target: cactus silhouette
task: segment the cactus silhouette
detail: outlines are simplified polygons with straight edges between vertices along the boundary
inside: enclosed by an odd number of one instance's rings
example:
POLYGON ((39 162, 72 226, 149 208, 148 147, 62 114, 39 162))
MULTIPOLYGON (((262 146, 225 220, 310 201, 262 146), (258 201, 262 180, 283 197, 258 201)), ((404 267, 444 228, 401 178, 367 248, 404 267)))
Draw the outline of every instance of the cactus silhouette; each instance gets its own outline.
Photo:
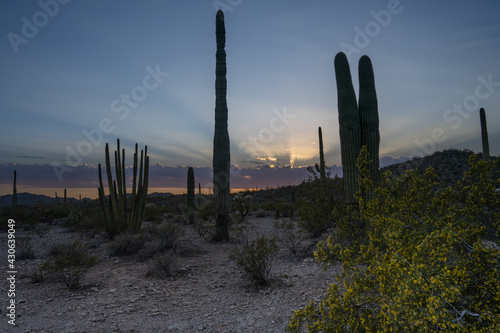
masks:
POLYGON ((321 127, 318 127, 319 144, 319 148, 320 162, 319 167, 320 179, 324 179, 325 177, 325 161, 324 157, 323 144, 322 131, 321 127))
POLYGON ((339 127, 344 184, 346 199, 347 203, 355 203, 355 194, 358 188, 358 177, 357 162, 362 146, 366 146, 369 158, 369 174, 372 179, 377 179, 379 166, 379 146, 380 142, 379 129, 378 105, 375 87, 373 70, 370 58, 366 56, 361 57, 358 68, 360 89, 359 94, 359 109, 357 104, 348 61, 346 55, 341 52, 336 55, 334 62, 337 86, 339 121, 339 127))
POLYGON ((188 167, 187 180, 187 206, 194 209, 195 207, 195 186, 194 171, 192 167, 188 167))
POLYGON ((138 144, 135 145, 132 192, 129 209, 127 203, 125 165, 125 149, 120 155, 120 142, 117 138, 117 151, 115 151, 115 167, 116 181, 112 176, 109 150, 109 146, 106 142, 105 150, 106 168, 109 193, 109 199, 106 200, 102 178, 101 163, 98 168, 99 178, 99 189, 98 187, 100 205, 105 219, 105 228, 109 235, 113 237, 121 232, 128 231, 132 233, 140 231, 145 211, 148 187, 149 165, 149 158, 147 155, 147 146, 141 152, 139 178, 139 183, 137 187, 138 149, 138 144))
POLYGON ((487 128, 486 117, 484 108, 480 108, 480 114, 481 134, 482 141, 483 155, 483 160, 488 161, 490 160, 489 144, 487 128))
POLYGON ((17 190, 16 186, 17 176, 16 172, 14 169, 14 174, 13 191, 13 203, 12 205, 14 213, 17 209, 17 190))
POLYGON ((220 9, 216 16, 216 41, 217 45, 216 58, 216 77, 215 88, 216 92, 215 113, 215 126, 213 156, 213 179, 214 195, 216 218, 216 228, 214 238, 215 241, 229 240, 229 210, 230 188, 230 143, 228 131, 228 111, 226 97, 227 91, 226 70, 225 34, 224 15, 220 9))

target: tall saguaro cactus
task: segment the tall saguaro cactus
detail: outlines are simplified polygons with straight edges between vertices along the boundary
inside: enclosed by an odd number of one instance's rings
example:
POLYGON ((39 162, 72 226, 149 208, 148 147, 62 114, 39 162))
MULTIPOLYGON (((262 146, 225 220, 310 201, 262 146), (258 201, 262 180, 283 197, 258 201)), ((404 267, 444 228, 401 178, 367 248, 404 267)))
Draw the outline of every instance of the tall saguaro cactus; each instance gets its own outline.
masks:
POLYGON ((482 141, 483 155, 483 160, 488 161, 490 160, 489 144, 487 128, 486 117, 484 108, 481 108, 480 111, 481 134, 482 141))
POLYGON ((371 61, 368 56, 362 56, 359 62, 359 81, 360 85, 359 98, 359 109, 353 86, 352 79, 348 62, 346 55, 340 51, 335 58, 335 68, 337 87, 339 119, 339 127, 341 146, 341 153, 345 193, 347 202, 352 203, 356 202, 354 197, 358 187, 358 177, 357 162, 362 146, 366 146, 369 156, 369 164, 370 176, 373 180, 377 178, 379 166, 379 146, 380 142, 379 129, 378 106, 374 81, 374 76, 371 61))
POLYGON ((194 209, 195 207, 195 186, 194 171, 192 167, 188 167, 187 178, 187 206, 190 208, 194 209))
POLYGON ((228 131, 228 111, 226 97, 227 92, 226 69, 225 35, 224 14, 220 9, 216 16, 216 41, 217 45, 216 58, 216 77, 215 88, 216 92, 214 145, 213 154, 213 171, 214 175, 213 180, 216 218, 216 228, 214 238, 215 241, 229 240, 229 210, 230 188, 230 143, 228 131))
POLYGON ((325 163, 323 145, 322 131, 321 127, 318 127, 319 145, 320 165, 319 164, 320 179, 324 179, 326 177, 325 174, 325 167, 326 167, 325 163))
POLYGON ((127 203, 125 167, 125 151, 123 148, 121 156, 119 138, 117 141, 117 151, 115 151, 115 167, 116 181, 112 176, 109 150, 109 146, 106 142, 105 150, 106 168, 109 192, 109 199, 106 200, 102 178, 101 165, 99 163, 99 188, 98 188, 100 204, 105 218, 105 228, 109 235, 114 236, 124 231, 135 232, 140 230, 145 211, 148 187, 149 165, 149 158, 147 155, 147 145, 141 152, 139 178, 139 183, 137 187, 138 149, 138 144, 135 145, 132 192, 131 194, 130 207, 128 207, 127 203))

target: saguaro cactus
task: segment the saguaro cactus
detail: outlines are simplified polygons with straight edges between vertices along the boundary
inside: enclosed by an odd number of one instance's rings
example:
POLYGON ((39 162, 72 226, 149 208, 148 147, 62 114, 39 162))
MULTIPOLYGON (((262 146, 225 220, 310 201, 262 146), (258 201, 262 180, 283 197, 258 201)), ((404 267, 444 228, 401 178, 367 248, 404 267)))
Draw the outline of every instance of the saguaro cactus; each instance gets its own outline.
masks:
POLYGON ((319 144, 319 148, 320 162, 319 167, 320 179, 324 179, 326 177, 325 174, 325 166, 326 168, 324 156, 323 145, 322 131, 321 127, 318 127, 319 144))
POLYGON ((359 109, 361 124, 361 135, 362 145, 367 147, 369 162, 369 174, 372 180, 376 180, 378 178, 379 168, 379 148, 380 142, 379 125, 378 104, 375 86, 374 74, 372 64, 370 58, 365 55, 360 58, 358 72, 360 88, 359 93, 359 109))
POLYGON ((141 152, 139 178, 139 183, 137 187, 138 149, 138 145, 135 146, 133 173, 133 180, 130 204, 130 209, 127 204, 125 168, 125 152, 124 148, 120 156, 120 144, 118 138, 117 143, 117 151, 115 151, 115 165, 116 181, 112 177, 109 149, 109 145, 106 143, 105 151, 107 176, 109 192, 109 199, 106 200, 102 178, 101 165, 99 163, 99 188, 98 188, 100 204, 105 218, 105 226, 106 230, 111 237, 125 231, 136 232, 140 230, 145 210, 148 189, 149 159, 147 155, 147 146, 141 152))
POLYGON ((483 160, 488 161, 490 160, 489 144, 487 128, 486 117, 484 108, 481 108, 480 111, 481 134, 482 141, 483 155, 483 160))
POLYGON ((15 170, 14 169, 14 174, 13 191, 13 203, 12 205, 14 213, 17 209, 17 191, 16 187, 17 175, 15 170))
POLYGON ((371 179, 376 179, 378 174, 379 164, 379 142, 380 144, 378 110, 376 92, 375 88, 373 70, 369 57, 365 56, 361 57, 359 64, 359 80, 360 84, 359 109, 357 104, 347 57, 344 53, 340 52, 335 57, 335 68, 337 87, 339 119, 339 127, 341 146, 341 153, 345 193, 347 202, 352 203, 356 202, 354 196, 358 188, 358 172, 356 164, 362 146, 366 146, 369 154, 369 167, 371 179))
POLYGON ((216 16, 216 41, 217 45, 216 58, 216 77, 215 88, 216 92, 214 145, 213 154, 213 171, 214 175, 213 179, 216 219, 216 228, 214 238, 215 242, 229 239, 229 210, 230 188, 230 143, 228 131, 228 111, 226 97, 227 91, 226 70, 225 34, 224 15, 220 9, 216 16))
POLYGON ((195 207, 195 186, 194 171, 192 167, 188 167, 187 178, 187 206, 190 208, 194 209, 195 207))

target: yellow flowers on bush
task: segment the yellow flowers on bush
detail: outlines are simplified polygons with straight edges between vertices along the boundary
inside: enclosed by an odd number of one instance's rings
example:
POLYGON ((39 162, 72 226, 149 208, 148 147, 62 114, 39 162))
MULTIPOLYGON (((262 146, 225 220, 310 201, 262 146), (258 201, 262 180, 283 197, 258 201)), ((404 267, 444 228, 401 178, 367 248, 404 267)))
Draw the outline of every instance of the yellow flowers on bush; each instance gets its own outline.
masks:
POLYGON ((414 171, 407 171, 403 176, 395 178, 388 174, 383 175, 378 184, 372 184, 367 175, 367 161, 366 150, 362 150, 358 163, 360 174, 360 189, 358 193, 360 219, 364 221, 364 230, 356 240, 346 245, 341 245, 336 237, 330 236, 327 241, 319 243, 315 258, 324 265, 341 263, 343 272, 338 277, 338 283, 332 284, 323 300, 317 303, 313 302, 303 309, 296 311, 289 325, 289 331, 330 332, 491 332, 500 331, 500 249, 496 244, 500 218, 500 193, 495 192, 495 186, 500 183, 500 162, 496 161, 476 161, 474 155, 469 162, 469 168, 460 182, 449 187, 442 186, 431 168, 427 169, 424 175, 420 176, 414 171))

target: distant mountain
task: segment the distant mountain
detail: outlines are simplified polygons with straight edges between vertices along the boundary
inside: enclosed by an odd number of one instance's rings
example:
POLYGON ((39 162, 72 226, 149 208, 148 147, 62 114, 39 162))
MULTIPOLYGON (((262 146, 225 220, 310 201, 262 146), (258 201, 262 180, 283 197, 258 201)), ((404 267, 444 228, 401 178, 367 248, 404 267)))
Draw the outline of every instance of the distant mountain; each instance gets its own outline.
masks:
MULTIPOLYGON (((435 171, 439 179, 447 185, 453 184, 464 177, 464 172, 468 170, 468 163, 470 156, 474 155, 475 153, 469 150, 448 149, 428 156, 417 158, 400 163, 391 165, 381 168, 381 172, 390 171, 395 176, 401 175, 406 170, 413 169, 417 169, 420 174, 423 174, 427 168, 432 167, 435 171)), ((482 159, 482 154, 478 154, 478 159, 482 159)))
MULTIPOLYGON (((17 199, 18 205, 32 206, 37 204, 40 202, 54 204, 56 199, 45 195, 40 195, 28 193, 17 193, 17 199)), ((5 207, 12 206, 13 201, 12 194, 0 196, 0 207, 5 207)), ((59 202, 62 202, 62 199, 58 199, 59 202)))
MULTIPOLYGON (((28 193, 18 193, 18 205, 23 206, 33 206, 39 204, 40 202, 50 204, 56 204, 55 198, 44 195, 40 195, 28 193)), ((0 207, 8 207, 12 205, 12 194, 0 196, 0 207)), ((156 192, 148 194, 148 198, 168 198, 174 194, 168 193, 161 193, 156 192)), ((72 198, 67 198, 67 202, 78 202, 78 199, 72 198)), ((62 203, 64 198, 58 198, 58 203, 62 203)), ((82 200, 93 200, 88 198, 82 198, 82 200)), ((130 194, 128 196, 130 199, 130 194)))

